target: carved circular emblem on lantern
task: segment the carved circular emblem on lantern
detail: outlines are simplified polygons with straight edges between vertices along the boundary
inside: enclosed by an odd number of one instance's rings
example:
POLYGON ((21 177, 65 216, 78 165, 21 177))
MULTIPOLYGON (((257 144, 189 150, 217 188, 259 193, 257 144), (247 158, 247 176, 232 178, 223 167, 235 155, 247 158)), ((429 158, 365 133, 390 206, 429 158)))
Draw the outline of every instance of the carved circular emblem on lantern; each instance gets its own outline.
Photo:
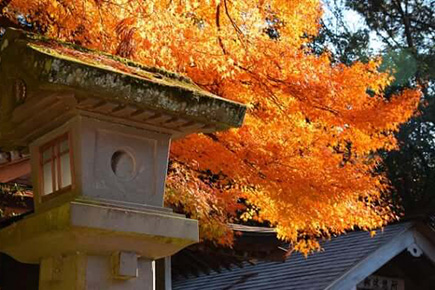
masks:
POLYGON ((123 149, 119 149, 112 154, 111 161, 111 167, 112 171, 116 177, 122 180, 130 180, 134 178, 136 174, 136 161, 133 154, 129 150, 123 149))

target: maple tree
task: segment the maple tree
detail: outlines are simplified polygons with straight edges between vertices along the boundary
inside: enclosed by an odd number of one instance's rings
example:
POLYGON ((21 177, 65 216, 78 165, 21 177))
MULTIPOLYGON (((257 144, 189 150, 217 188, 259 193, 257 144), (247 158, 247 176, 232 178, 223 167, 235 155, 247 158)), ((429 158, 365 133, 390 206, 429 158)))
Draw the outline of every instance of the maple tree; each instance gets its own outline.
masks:
POLYGON ((319 247, 315 237, 341 233, 356 226, 363 229, 372 229, 396 218, 387 201, 380 197, 390 188, 385 176, 375 172, 380 160, 376 153, 377 149, 390 150, 396 147, 394 133, 400 124, 409 119, 417 107, 420 96, 418 90, 407 90, 386 100, 383 95, 384 89, 392 80, 389 74, 377 71, 381 60, 372 60, 367 63, 356 62, 351 65, 332 64, 328 52, 318 56, 309 52, 307 35, 317 34, 322 10, 320 2, 313 0, 263 0, 259 1, 239 0, 165 0, 3 0, 2 16, 13 22, 24 21, 31 24, 31 29, 49 36, 136 60, 146 65, 159 67, 188 76, 200 86, 222 97, 247 104, 249 110, 242 128, 211 134, 197 134, 175 141, 171 148, 171 159, 165 201, 200 221, 203 238, 213 239, 224 244, 231 244, 231 234, 226 225, 242 212, 239 218, 266 221, 277 228, 279 237, 290 241, 294 249, 306 253, 319 247))

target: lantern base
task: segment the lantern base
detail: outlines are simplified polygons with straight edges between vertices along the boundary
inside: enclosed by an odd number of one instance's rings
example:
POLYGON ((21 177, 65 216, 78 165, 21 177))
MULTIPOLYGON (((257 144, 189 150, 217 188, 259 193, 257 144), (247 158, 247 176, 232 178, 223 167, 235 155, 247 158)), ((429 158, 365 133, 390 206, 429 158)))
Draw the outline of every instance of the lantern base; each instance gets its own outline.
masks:
POLYGON ((117 290, 134 290, 138 289, 145 290, 151 290, 155 289, 155 272, 154 261, 144 258, 138 258, 134 255, 127 253, 121 256, 121 264, 115 264, 113 256, 89 255, 78 253, 74 253, 66 255, 46 258, 41 260, 39 290, 89 290, 94 289, 117 290), (120 270, 124 276, 118 276, 120 270))
POLYGON ((140 257, 148 258, 152 260, 172 255, 183 248, 199 241, 198 225, 196 220, 188 219, 181 215, 172 213, 165 210, 159 211, 155 209, 144 209, 140 210, 122 207, 118 205, 101 205, 79 201, 73 201, 58 207, 30 215, 0 231, 0 251, 5 253, 24 263, 40 263, 41 259, 72 253, 85 253, 91 255, 111 255, 115 252, 122 251, 134 252, 140 257))

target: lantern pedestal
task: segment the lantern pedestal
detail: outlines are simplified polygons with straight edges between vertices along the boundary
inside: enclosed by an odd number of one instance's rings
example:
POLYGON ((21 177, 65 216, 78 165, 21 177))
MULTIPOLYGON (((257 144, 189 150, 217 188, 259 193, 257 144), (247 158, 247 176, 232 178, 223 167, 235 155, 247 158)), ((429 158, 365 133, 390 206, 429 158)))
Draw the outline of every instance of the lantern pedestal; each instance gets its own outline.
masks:
POLYGON ((129 259, 124 258, 122 267, 124 271, 130 270, 134 276, 128 276, 115 278, 114 273, 116 265, 113 263, 114 258, 109 256, 85 255, 80 253, 47 258, 41 261, 39 290, 73 290, 90 289, 94 290, 104 289, 111 290, 126 289, 131 290, 135 289, 148 290, 154 289, 154 262, 150 260, 142 258, 129 259))
POLYGON ((74 201, 58 207, 32 215, 0 231, 1 251, 25 263, 41 263, 40 289, 149 289, 154 283, 154 269, 153 260, 171 255, 183 248, 198 241, 198 232, 197 221, 163 210, 134 210, 118 206, 102 205, 80 201, 74 201))

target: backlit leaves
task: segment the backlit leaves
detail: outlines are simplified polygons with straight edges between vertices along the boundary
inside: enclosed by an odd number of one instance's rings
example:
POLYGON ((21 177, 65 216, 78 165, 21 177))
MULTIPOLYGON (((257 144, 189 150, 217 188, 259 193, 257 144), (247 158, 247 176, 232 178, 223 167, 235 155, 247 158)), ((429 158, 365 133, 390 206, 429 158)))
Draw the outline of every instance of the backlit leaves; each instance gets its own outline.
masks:
POLYGON ((388 74, 378 72, 379 60, 350 65, 332 65, 327 54, 316 56, 305 49, 307 39, 301 36, 316 34, 322 10, 319 1, 309 0, 219 0, 146 1, 142 0, 12 0, 8 7, 8 16, 13 20, 18 15, 26 15, 30 22, 39 23, 47 35, 134 59, 147 65, 160 67, 186 75, 202 87, 222 97, 247 104, 250 110, 241 129, 206 135, 192 135, 173 143, 168 181, 167 202, 201 221, 202 236, 226 244, 231 243, 231 235, 226 226, 242 208, 241 200, 260 209, 247 211, 242 217, 268 221, 277 228, 279 236, 290 241, 296 250, 306 253, 319 246, 312 238, 340 233, 356 226, 365 229, 378 227, 395 218, 386 203, 380 199, 381 192, 389 190, 384 176, 374 173, 379 161, 374 153, 378 150, 395 148, 394 130, 411 116, 419 101, 419 92, 409 90, 387 101, 381 95, 391 80, 388 74))

